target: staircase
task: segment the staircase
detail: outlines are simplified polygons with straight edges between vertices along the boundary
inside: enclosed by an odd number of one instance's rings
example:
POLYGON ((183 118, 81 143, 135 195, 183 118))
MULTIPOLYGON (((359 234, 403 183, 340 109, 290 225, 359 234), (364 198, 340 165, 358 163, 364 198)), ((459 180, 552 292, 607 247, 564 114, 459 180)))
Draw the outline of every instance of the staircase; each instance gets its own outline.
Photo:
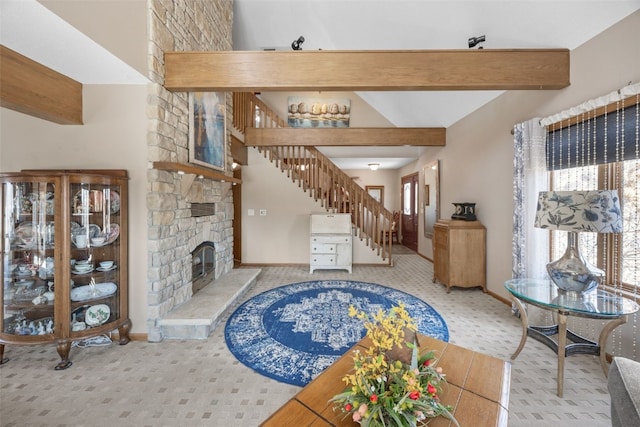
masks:
MULTIPOLYGON (((356 235, 370 247, 383 259, 391 263, 392 242, 388 231, 393 221, 393 214, 386 209, 325 156, 314 147, 292 145, 288 146, 257 147, 259 151, 304 191, 316 200, 327 212, 338 213, 350 213, 356 235)), ((281 119, 264 103, 251 93, 233 93, 233 125, 239 134, 244 134, 247 127, 286 127, 286 123, 281 119)))

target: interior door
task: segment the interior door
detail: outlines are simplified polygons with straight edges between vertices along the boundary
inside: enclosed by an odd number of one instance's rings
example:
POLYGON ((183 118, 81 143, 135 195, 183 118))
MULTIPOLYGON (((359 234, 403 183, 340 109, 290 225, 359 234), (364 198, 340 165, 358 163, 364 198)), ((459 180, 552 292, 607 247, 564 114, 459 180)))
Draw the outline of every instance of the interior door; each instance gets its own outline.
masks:
POLYGON ((402 225, 401 229, 402 237, 402 244, 417 252, 418 224, 418 186, 419 174, 416 173, 402 178, 402 188, 401 197, 402 213, 401 217, 402 225))

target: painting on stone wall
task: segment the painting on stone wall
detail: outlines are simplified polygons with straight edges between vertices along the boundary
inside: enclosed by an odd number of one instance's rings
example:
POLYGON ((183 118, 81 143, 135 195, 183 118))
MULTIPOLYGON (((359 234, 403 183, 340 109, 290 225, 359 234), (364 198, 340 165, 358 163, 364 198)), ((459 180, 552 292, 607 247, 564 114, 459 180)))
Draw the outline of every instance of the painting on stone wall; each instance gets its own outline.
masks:
POLYGON ((189 162, 203 166, 224 171, 226 163, 226 96, 224 92, 190 92, 189 97, 189 162))
POLYGON ((316 128, 345 128, 349 127, 350 113, 350 99, 340 98, 325 98, 319 99, 302 96, 290 96, 288 99, 288 126, 293 127, 316 128))

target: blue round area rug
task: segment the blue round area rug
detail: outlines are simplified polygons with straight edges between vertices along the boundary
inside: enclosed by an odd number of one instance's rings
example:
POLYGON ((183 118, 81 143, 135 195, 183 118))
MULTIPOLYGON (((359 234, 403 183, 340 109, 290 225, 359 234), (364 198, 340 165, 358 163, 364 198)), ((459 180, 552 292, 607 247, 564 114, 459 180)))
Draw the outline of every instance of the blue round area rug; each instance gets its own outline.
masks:
POLYGON ((343 280, 322 280, 296 283, 279 287, 262 293, 251 298, 234 311, 225 325, 225 340, 230 350, 239 361, 262 375, 293 385, 304 386, 323 371, 363 337, 366 332, 360 320, 349 317, 348 311, 350 304, 360 311, 375 313, 381 308, 386 310, 402 301, 410 316, 416 320, 419 332, 444 341, 449 339, 448 329, 444 320, 437 311, 423 301, 409 294, 387 287, 371 283, 343 280))

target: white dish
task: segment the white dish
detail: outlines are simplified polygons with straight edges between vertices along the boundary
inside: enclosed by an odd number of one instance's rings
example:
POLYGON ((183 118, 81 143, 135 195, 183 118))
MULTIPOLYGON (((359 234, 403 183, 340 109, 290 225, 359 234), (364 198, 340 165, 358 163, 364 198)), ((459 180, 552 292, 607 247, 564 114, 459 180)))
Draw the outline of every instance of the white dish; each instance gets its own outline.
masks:
POLYGON ((109 296, 114 294, 117 290, 117 284, 110 282, 96 284, 93 288, 89 285, 80 286, 72 289, 70 293, 70 297, 72 301, 84 301, 92 299, 101 298, 109 296))
POLYGON ((109 319, 110 315, 110 309, 108 305, 104 304, 100 304, 89 307, 85 313, 85 323, 89 326, 98 326, 104 323, 109 319))
POLYGON ((113 270, 117 268, 117 267, 115 264, 110 267, 107 268, 101 267, 96 268, 97 271, 103 272, 107 272, 113 270))
POLYGON ((82 271, 76 270, 72 270, 72 273, 77 275, 86 274, 87 274, 93 271, 93 268, 89 268, 91 269, 81 270, 82 271))
POLYGON ((108 245, 112 243, 118 238, 119 234, 119 225, 117 224, 111 224, 108 231, 103 234, 107 236, 105 242, 100 244, 91 243, 91 246, 96 247, 100 247, 108 245))

